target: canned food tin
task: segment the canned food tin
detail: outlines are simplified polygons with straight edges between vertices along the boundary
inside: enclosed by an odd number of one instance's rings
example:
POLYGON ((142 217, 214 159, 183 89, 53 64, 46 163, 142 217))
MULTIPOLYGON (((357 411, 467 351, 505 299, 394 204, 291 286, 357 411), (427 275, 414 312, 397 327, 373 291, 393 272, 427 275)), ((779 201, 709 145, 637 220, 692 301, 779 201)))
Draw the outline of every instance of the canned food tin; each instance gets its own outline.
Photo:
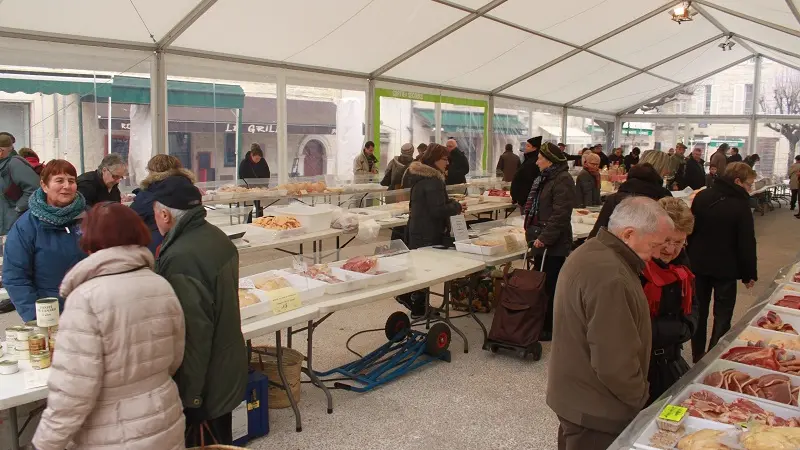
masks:
POLYGON ((39 327, 48 327, 57 325, 59 320, 59 306, 58 299, 53 297, 37 299, 35 304, 36 310, 36 320, 39 327))
POLYGON ((16 343, 17 339, 16 338, 17 334, 18 326, 14 326, 6 328, 5 333, 6 351, 10 357, 11 356, 15 355, 16 347, 16 343))
POLYGON ((52 335, 48 340, 48 347, 51 354, 54 352, 55 348, 55 339, 52 335))
POLYGON ((54 336, 57 334, 58 330, 58 326, 56 325, 57 326, 52 326, 47 328, 47 333, 45 333, 49 336, 54 336))
POLYGON ((46 350, 47 350, 47 337, 42 334, 37 334, 30 337, 28 341, 29 346, 29 350, 32 354, 46 350))
POLYGON ((19 368, 17 361, 8 360, 0 361, 0 375, 9 375, 18 372, 19 368))
POLYGON ((17 329, 16 336, 16 340, 19 342, 23 342, 27 343, 28 340, 33 333, 33 329, 29 327, 18 327, 17 329))
POLYGON ((38 370, 49 368, 51 365, 51 356, 49 351, 43 350, 45 351, 33 352, 31 353, 30 358, 31 368, 38 370))
POLYGON ((48 328, 46 327, 40 327, 35 320, 24 323, 26 327, 31 327, 33 331, 32 334, 44 334, 46 337, 48 334, 48 328))

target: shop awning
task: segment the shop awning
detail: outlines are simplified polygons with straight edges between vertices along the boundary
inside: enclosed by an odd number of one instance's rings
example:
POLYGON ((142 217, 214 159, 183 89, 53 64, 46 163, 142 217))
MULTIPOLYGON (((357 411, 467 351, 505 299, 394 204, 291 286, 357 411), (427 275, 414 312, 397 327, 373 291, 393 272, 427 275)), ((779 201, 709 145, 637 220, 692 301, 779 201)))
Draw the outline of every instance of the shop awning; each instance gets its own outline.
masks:
MULTIPOLYGON (((167 85, 168 92, 167 97, 169 106, 177 106, 238 109, 244 107, 244 91, 240 86, 236 85, 217 84, 168 80, 167 85)), ((114 77, 111 95, 113 103, 146 104, 150 104, 150 79, 133 77, 114 77)))
MULTIPOLYGON (((444 132, 477 132, 482 133, 484 129, 484 112, 450 111, 442 110, 442 127, 444 132)), ((524 134, 524 125, 520 122, 516 116, 505 114, 496 114, 493 116, 494 124, 493 126, 495 134, 520 135, 524 134)), ((414 112, 420 116, 431 127, 435 126, 434 110, 429 109, 415 108, 414 112)))
POLYGON ((82 96, 87 95, 94 95, 107 97, 111 91, 111 78, 75 77, 66 76, 62 77, 54 76, 45 76, 18 74, 7 74, 0 74, 0 91, 9 93, 44 94, 48 95, 57 94, 68 95, 77 94, 82 96))

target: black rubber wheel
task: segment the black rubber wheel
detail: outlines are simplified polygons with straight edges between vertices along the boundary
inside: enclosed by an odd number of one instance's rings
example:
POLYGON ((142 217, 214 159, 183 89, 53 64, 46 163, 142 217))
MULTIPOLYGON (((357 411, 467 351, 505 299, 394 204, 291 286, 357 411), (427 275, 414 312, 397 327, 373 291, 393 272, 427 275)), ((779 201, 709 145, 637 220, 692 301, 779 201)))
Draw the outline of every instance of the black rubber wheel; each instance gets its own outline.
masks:
POLYGON ((491 353, 497 353, 498 351, 498 346, 496 345, 490 345, 489 349, 491 353))
POLYGON ((541 343, 537 342, 532 346, 532 347, 530 351, 533 356, 534 361, 539 361, 541 358, 543 349, 541 343))
POLYGON ((426 346, 426 353, 431 356, 438 357, 448 349, 451 341, 451 330, 445 323, 438 323, 433 325, 427 333, 426 346))
POLYGON ((411 322, 409 316, 404 312, 399 311, 391 314, 386 322, 385 329, 385 334, 388 340, 393 340, 401 333, 406 334, 411 330, 411 322))

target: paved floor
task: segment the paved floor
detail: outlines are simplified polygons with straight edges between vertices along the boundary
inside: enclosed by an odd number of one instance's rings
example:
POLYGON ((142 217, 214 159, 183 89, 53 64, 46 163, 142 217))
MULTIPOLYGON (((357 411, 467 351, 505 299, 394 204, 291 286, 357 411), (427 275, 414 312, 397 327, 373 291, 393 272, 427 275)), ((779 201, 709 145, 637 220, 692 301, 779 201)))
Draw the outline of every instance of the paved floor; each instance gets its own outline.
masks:
MULTIPOLYGON (((434 363, 371 393, 334 392, 335 410, 332 415, 326 415, 324 397, 320 391, 304 384, 301 403, 304 431, 296 434, 291 410, 270 410, 270 436, 250 442, 248 449, 304 449, 321 446, 329 450, 394 448, 399 449, 555 449, 556 418, 544 403, 549 345, 545 343, 543 360, 523 362, 511 355, 496 355, 480 350, 480 329, 467 318, 456 322, 467 334, 473 347, 469 354, 463 354, 459 337, 453 338, 453 359, 451 363, 434 363)), ((794 227, 800 227, 800 222, 784 208, 755 218, 759 247, 759 272, 761 279, 751 291, 740 289, 735 318, 739 318, 771 282, 778 269, 794 260, 800 248, 792 237, 794 227)), ((347 313, 336 314, 318 329, 315 339, 315 364, 317 368, 334 367, 352 359, 352 355, 343 347, 347 338, 357 331, 382 327, 388 314, 401 309, 391 298, 347 313)), ((357 337, 351 344, 358 351, 367 351, 385 342, 381 332, 357 337)), ((0 328, 16 323, 20 320, 14 314, 0 315, 0 328)), ((304 348, 306 340, 300 335, 295 337, 295 348, 304 348)), ((484 324, 491 324, 491 315, 481 315, 484 324)))

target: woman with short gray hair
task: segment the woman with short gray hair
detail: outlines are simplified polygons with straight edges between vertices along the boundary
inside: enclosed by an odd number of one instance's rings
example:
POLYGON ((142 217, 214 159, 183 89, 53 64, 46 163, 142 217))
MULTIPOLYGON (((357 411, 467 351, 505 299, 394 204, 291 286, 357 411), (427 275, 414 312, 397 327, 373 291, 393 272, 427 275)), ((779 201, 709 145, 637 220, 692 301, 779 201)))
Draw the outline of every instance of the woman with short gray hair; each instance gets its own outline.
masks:
POLYGON ((78 191, 84 196, 87 206, 91 206, 97 203, 109 201, 116 202, 121 202, 121 194, 118 185, 121 180, 127 175, 127 166, 119 154, 111 153, 104 157, 96 171, 87 172, 78 177, 78 191))

